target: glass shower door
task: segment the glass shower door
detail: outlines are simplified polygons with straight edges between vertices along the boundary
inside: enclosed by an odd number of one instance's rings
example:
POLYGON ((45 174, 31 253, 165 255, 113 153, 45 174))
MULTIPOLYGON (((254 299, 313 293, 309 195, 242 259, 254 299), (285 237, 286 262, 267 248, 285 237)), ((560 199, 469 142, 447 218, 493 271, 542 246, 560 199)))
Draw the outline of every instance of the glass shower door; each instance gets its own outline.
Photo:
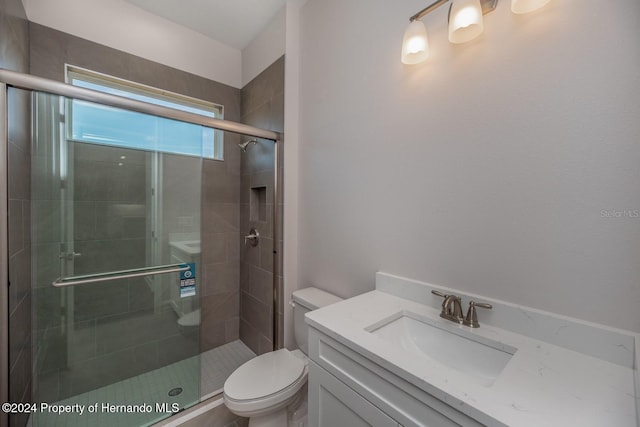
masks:
POLYGON ((32 210, 34 306, 35 320, 35 402, 55 406, 62 404, 75 405, 82 413, 59 414, 54 410, 36 413, 34 425, 148 425, 200 401, 199 322, 178 323, 180 317, 198 312, 201 157, 127 147, 127 141, 144 139, 147 148, 163 138, 164 119, 44 94, 34 94, 32 169, 32 210), (73 116, 74 108, 85 113, 82 119, 73 116), (151 274, 172 270, 170 274, 151 274))

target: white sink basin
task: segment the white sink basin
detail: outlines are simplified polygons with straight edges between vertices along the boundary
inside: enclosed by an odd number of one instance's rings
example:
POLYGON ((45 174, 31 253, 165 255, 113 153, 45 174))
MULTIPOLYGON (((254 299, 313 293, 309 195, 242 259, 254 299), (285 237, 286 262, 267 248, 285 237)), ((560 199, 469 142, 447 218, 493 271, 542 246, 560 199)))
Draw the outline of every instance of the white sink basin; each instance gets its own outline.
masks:
POLYGON ((422 357, 427 357, 443 365, 465 374, 472 380, 486 387, 491 386, 518 349, 472 333, 455 324, 447 325, 446 320, 432 319, 409 312, 401 312, 366 328, 366 330, 386 341, 391 345, 422 357))

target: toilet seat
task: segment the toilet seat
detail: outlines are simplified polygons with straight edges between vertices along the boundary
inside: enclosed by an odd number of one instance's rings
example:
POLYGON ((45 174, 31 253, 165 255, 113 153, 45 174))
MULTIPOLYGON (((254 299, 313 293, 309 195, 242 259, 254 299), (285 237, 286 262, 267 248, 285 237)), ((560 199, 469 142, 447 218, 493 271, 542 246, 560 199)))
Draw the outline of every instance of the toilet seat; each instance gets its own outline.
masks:
POLYGON ((307 376, 307 369, 305 360, 298 356, 293 354, 286 349, 282 349, 277 351, 263 354, 247 362, 238 368, 226 381, 224 385, 224 402, 231 411, 246 417, 258 416, 287 406, 298 391, 306 382, 307 376))

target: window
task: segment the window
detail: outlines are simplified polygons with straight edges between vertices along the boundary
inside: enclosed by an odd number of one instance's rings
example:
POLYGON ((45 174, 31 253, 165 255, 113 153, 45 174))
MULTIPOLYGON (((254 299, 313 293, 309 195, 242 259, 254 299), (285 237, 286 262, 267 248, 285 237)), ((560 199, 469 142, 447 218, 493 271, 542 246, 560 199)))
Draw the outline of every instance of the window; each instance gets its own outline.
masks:
MULTIPOLYGON (((68 130, 70 139, 81 142, 179 154, 223 160, 223 132, 207 127, 125 110, 74 99, 71 103, 70 124, 68 130)), ((178 94, 67 65, 67 82, 73 85, 98 91, 214 118, 223 119, 223 107, 215 104, 178 94)))

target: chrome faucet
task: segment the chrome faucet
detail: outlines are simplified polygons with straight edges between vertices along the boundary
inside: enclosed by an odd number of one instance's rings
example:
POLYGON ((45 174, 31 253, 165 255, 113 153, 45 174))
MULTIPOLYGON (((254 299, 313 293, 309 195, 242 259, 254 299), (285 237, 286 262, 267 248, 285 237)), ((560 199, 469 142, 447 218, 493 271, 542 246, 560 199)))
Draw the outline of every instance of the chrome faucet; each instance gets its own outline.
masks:
POLYGON ((444 294, 436 290, 432 290, 432 293, 436 295, 444 298, 442 305, 442 309, 439 317, 458 323, 463 323, 464 319, 462 313, 461 302, 461 298, 455 295, 451 294, 450 295, 444 294))
POLYGON ((473 328, 477 328, 480 326, 477 318, 476 307, 491 309, 493 305, 485 303, 479 303, 474 301, 470 301, 469 308, 465 317, 462 314, 461 299, 459 296, 451 294, 445 294, 436 290, 431 290, 432 294, 439 296, 444 298, 440 315, 444 319, 473 328))

